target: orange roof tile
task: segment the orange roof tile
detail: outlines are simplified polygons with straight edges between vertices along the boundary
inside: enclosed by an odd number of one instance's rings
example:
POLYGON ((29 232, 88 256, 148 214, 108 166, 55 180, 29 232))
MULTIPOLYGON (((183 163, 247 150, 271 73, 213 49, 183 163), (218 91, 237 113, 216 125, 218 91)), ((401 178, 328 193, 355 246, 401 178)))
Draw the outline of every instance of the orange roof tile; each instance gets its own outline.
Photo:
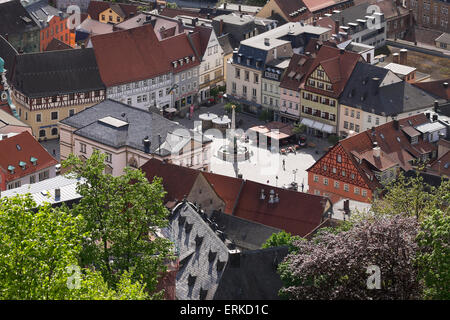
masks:
POLYGON ((56 165, 59 162, 51 156, 27 130, 22 133, 0 141, 0 150, 8 152, 1 152, 0 157, 0 169, 6 174, 6 181, 12 181, 49 167, 56 165), (37 165, 32 165, 30 158, 33 157, 37 159, 37 165), (8 170, 9 165, 15 167, 14 173, 10 173, 8 170), (22 169, 19 163, 23 162, 26 164, 25 169, 22 169))

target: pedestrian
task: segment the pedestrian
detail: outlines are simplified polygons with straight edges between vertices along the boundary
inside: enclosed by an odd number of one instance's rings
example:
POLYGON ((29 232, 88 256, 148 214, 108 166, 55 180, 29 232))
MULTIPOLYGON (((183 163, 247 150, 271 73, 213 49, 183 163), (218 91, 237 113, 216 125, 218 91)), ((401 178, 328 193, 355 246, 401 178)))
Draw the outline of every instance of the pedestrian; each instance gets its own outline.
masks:
POLYGON ((269 184, 269 180, 267 180, 267 184, 269 184))
POLYGON ((302 189, 302 193, 304 190, 304 183, 302 181, 301 187, 302 189))
POLYGON ((285 159, 283 159, 283 169, 285 172, 285 159))

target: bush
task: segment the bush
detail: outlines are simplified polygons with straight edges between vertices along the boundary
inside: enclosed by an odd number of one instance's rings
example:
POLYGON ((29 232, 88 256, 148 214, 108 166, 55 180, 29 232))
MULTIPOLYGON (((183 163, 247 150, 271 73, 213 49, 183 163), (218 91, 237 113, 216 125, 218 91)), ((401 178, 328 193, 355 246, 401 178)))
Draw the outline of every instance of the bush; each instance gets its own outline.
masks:
POLYGON ((339 138, 337 135, 333 134, 331 135, 329 135, 328 138, 328 142, 333 145, 335 145, 337 142, 338 144, 339 138))

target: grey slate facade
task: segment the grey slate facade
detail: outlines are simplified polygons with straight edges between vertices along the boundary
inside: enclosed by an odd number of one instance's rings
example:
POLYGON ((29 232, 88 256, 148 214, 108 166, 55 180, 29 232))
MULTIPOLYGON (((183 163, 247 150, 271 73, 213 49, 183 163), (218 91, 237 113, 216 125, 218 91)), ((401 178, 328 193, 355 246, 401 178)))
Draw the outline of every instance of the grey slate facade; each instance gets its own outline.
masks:
MULTIPOLYGON (((237 247, 237 243, 231 240, 232 236, 221 230, 220 225, 213 220, 207 217, 205 213, 193 204, 186 201, 177 204, 169 217, 170 226, 162 231, 165 236, 174 242, 179 258, 179 269, 176 279, 176 298, 182 300, 214 300, 259 299, 278 299, 278 292, 282 285, 281 279, 276 272, 278 265, 288 253, 288 247, 280 247, 247 251, 240 251, 237 247)), ((246 223, 241 221, 241 231, 250 230, 249 224, 255 224, 251 222, 246 223)), ((258 225, 256 229, 263 230, 265 226, 258 225)), ((262 239, 250 241, 254 243, 262 239)), ((268 228, 266 234, 270 233, 268 228)))

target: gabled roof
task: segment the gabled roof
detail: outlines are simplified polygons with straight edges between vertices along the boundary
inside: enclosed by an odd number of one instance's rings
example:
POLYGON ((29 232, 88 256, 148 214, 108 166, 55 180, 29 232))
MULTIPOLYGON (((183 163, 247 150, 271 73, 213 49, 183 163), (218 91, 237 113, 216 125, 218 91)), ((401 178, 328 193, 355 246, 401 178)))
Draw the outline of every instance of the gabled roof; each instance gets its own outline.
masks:
POLYGON ((301 87, 312 92, 323 94, 337 98, 344 89, 346 84, 352 73, 358 61, 362 60, 362 58, 359 54, 326 45, 322 45, 317 53, 316 57, 310 67, 302 83, 301 87), (323 67, 324 71, 330 79, 333 91, 331 92, 310 87, 306 81, 319 65, 323 67))
POLYGON ((435 97, 440 98, 447 100, 450 100, 450 78, 446 78, 448 79, 436 80, 435 81, 417 82, 413 83, 414 86, 418 87, 429 94, 435 97))
POLYGON ((61 15, 63 19, 69 16, 66 12, 63 12, 48 4, 48 0, 41 0, 27 5, 25 8, 35 22, 43 29, 53 17, 61 15))
POLYGON ((218 224, 220 230, 226 233, 228 238, 234 242, 239 249, 244 250, 255 250, 260 249, 265 242, 275 233, 279 233, 283 230, 271 227, 232 215, 217 211, 214 211, 211 215, 211 219, 218 224))
POLYGON ((101 79, 93 49, 89 48, 83 49, 75 49, 37 53, 27 53, 16 56, 16 63, 13 78, 14 87, 21 92, 29 97, 39 97, 50 96, 59 94, 81 92, 105 89, 101 79))
POLYGON ((314 59, 310 56, 305 55, 301 54, 294 54, 291 59, 288 67, 285 72, 283 77, 280 83, 280 87, 298 91, 300 90, 300 85, 304 79, 305 76, 314 59))
POLYGON ((50 42, 45 49, 45 51, 56 51, 63 50, 72 49, 72 47, 56 38, 53 38, 50 42))
POLYGON ((141 27, 95 36, 91 39, 102 81, 108 87, 138 81, 155 77, 169 72, 172 68, 167 55, 176 55, 178 49, 186 50, 186 48, 169 48, 170 43, 176 45, 180 43, 174 40, 167 42, 165 46, 159 41, 151 25, 148 24, 141 27), (167 53, 166 48, 176 51, 167 53), (127 70, 127 72, 122 72, 122 70, 127 70))
POLYGON ((194 47, 189 40, 189 35, 182 33, 177 35, 163 39, 160 42, 163 48, 166 57, 171 65, 173 73, 177 73, 191 68, 200 65, 200 58, 197 54, 194 47), (184 60, 182 65, 178 62, 176 69, 172 63, 173 61, 179 61, 180 59, 184 60), (185 62, 185 58, 189 58, 189 62, 185 62), (195 61, 192 61, 192 58, 195 58, 195 61))
POLYGON ((0 140, 0 150, 8 150, 8 152, 2 152, 0 156, 0 170, 2 170, 6 177, 7 182, 12 181, 44 169, 55 165, 58 163, 40 144, 27 130, 16 135, 4 140, 0 140), (37 164, 33 165, 30 158, 37 158, 37 164), (25 163, 25 170, 18 164, 21 162, 25 163), (14 173, 11 173, 8 168, 14 167, 14 173))
POLYGON ((111 2, 105 1, 90 1, 89 6, 87 11, 89 15, 92 19, 99 20, 99 14, 109 8, 113 8, 119 14, 120 12, 122 17, 130 17, 137 14, 138 10, 137 11, 138 6, 136 5, 120 3, 115 4, 111 2))
POLYGON ((234 49, 233 48, 231 44, 230 36, 228 33, 218 37, 218 40, 221 47, 224 52, 224 55, 227 55, 232 53, 234 49))
POLYGON ((199 47, 196 46, 197 51, 201 58, 205 55, 206 50, 213 30, 212 27, 200 26, 195 26, 193 32, 199 34, 199 47))
POLYGON ((225 202, 225 213, 275 228, 285 230, 291 233, 303 236, 313 230, 322 220, 323 215, 328 211, 328 205, 327 198, 265 185, 248 180, 225 176, 209 172, 205 172, 162 162, 156 159, 151 159, 140 168, 146 175, 148 180, 152 181, 155 176, 162 177, 164 189, 168 192, 164 201, 179 201, 190 193, 198 174, 202 174, 206 179, 219 197, 225 202), (270 189, 279 195, 280 203, 268 203, 270 189), (265 190, 266 200, 260 200, 261 189, 265 190))
POLYGON ((291 22, 297 22, 301 20, 305 20, 311 16, 312 16, 311 12, 308 8, 304 1, 281 0, 274 0, 275 2, 283 13, 289 20, 291 22))
POLYGON ((249 180, 246 180, 234 212, 235 216, 276 228, 284 230, 294 235, 304 236, 310 232, 321 223, 328 208, 328 201, 325 197, 308 194, 281 188, 276 188, 249 180), (279 202, 272 204, 268 202, 271 190, 274 190, 274 195, 278 194, 279 202), (259 199, 263 188, 266 198, 263 200, 259 199))

